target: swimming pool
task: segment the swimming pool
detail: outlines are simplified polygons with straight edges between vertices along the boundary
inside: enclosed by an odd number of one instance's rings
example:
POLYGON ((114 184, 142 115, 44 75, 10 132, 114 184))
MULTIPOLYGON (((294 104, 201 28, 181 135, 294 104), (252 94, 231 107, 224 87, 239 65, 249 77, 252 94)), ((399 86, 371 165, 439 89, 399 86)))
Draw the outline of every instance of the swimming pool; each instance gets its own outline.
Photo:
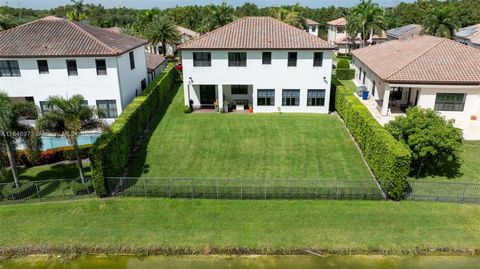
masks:
MULTIPOLYGON (((66 137, 46 136, 42 136, 41 138, 43 146, 42 145, 42 150, 46 150, 60 147, 69 146, 71 145, 67 142, 67 141, 66 137)), ((97 133, 93 133, 91 134, 85 134, 78 137, 77 140, 79 145, 93 144, 96 140, 101 134, 97 133)))

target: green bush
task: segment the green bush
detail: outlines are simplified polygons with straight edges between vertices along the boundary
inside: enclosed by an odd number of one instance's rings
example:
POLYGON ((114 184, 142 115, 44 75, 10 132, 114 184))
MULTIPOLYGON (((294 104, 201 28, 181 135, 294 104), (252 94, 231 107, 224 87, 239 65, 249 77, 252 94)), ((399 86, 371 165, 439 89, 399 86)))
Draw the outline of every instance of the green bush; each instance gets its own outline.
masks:
POLYGON ((337 69, 349 69, 350 67, 350 65, 348 61, 344 59, 342 59, 338 61, 337 65, 337 69))
POLYGON ((35 186, 33 182, 26 181, 24 182, 20 182, 20 184, 18 188, 16 187, 14 183, 12 183, 8 185, 3 187, 2 191, 3 195, 6 199, 13 200, 18 200, 26 198, 31 196, 35 194, 36 190, 35 186))
POLYGON ((119 176, 128 162, 130 152, 139 136, 141 135, 146 127, 158 112, 164 101, 171 94, 170 90, 175 82, 177 74, 173 64, 169 64, 159 77, 152 82, 142 94, 134 99, 125 109, 112 125, 110 131, 103 134, 99 137, 90 152, 90 157, 92 168, 92 177, 93 185, 98 196, 106 196, 107 194, 104 177, 113 176, 119 176))
POLYGON ((355 75, 355 70, 353 69, 336 69, 336 75, 337 79, 342 80, 350 80, 354 79, 355 75))
MULTIPOLYGON (((67 160, 76 160, 76 157, 73 146, 65 146, 51 149, 41 152, 34 159, 30 158, 26 150, 18 150, 16 153, 16 164, 20 166, 24 166, 29 167, 48 164, 55 163, 67 160)), ((79 145, 80 151, 80 155, 82 159, 87 158, 90 150, 93 145, 79 145)), ((6 154, 1 154, 1 161, 3 166, 10 167, 8 158, 6 154)))
POLYGON ((408 147, 403 143, 398 141, 385 130, 372 116, 365 106, 352 94, 351 90, 343 86, 338 86, 336 94, 336 107, 337 111, 342 118, 360 147, 367 162, 378 181, 389 197, 396 200, 402 199, 405 194, 407 186, 407 178, 409 173, 411 158, 411 153, 408 147))
POLYGON ((72 191, 75 195, 85 195, 93 193, 93 189, 94 190, 92 181, 87 181, 86 183, 82 183, 78 181, 74 181, 70 182, 70 187, 72 191))

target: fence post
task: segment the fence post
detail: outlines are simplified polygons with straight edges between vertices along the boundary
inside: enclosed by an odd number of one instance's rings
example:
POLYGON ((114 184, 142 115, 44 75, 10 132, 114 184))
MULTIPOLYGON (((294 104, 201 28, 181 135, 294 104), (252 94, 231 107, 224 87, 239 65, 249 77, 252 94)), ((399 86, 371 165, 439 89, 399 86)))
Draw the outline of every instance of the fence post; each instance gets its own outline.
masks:
POLYGON ((462 197, 462 203, 465 202, 465 196, 467 185, 468 184, 464 184, 464 187, 462 197))
POLYGON ((240 195, 241 193, 241 199, 243 199, 243 180, 241 180, 240 185, 241 191, 240 195))
POLYGON ((192 199, 196 198, 195 197, 195 188, 194 179, 191 179, 191 185, 192 195, 192 199))
POLYGON ((38 186, 36 181, 34 181, 34 183, 36 190, 37 196, 40 200, 41 199, 38 186))
POLYGON ((219 197, 219 190, 218 183, 218 179, 216 179, 216 198, 218 201, 219 197))
POLYGON ((168 182, 168 197, 171 198, 172 196, 172 182, 170 181, 172 181, 169 177, 168 182))
POLYGON ((266 201, 267 197, 267 187, 265 184, 264 193, 264 198, 266 201))
POLYGON ((146 181, 145 177, 143 177, 143 181, 144 191, 144 196, 147 197, 147 194, 146 181))

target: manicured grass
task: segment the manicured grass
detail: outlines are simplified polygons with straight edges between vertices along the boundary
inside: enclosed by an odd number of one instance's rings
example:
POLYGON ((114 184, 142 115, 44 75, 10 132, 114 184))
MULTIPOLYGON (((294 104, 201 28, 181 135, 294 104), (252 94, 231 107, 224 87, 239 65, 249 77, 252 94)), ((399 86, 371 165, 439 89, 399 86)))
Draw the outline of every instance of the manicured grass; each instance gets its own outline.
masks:
POLYGON ((362 160, 359 152, 350 138, 345 127, 335 116, 311 114, 270 114, 230 113, 226 114, 212 113, 200 113, 184 114, 182 110, 183 106, 183 89, 180 85, 178 92, 168 110, 149 140, 142 156, 135 159, 130 175, 135 176, 142 174, 146 177, 181 178, 233 178, 256 179, 371 179, 366 165, 362 160))
POLYGON ((114 249, 126 251, 130 248, 153 248, 168 247, 174 249, 189 248, 202 251, 212 246, 226 249, 241 248, 269 250, 284 249, 321 249, 334 251, 339 249, 370 250, 384 249, 395 251, 420 249, 425 248, 480 249, 480 206, 442 203, 414 202, 329 201, 250 201, 117 198, 104 200, 84 200, 72 202, 41 204, 28 204, 13 206, 0 206, 0 248, 10 248, 37 247, 82 248, 114 249))
MULTIPOLYGON (((69 163, 62 163, 37 166, 26 168, 20 168, 18 169, 20 180, 31 181, 39 181, 57 179, 74 179, 79 178, 79 174, 78 169, 75 162, 69 163)), ((88 178, 91 175, 90 162, 88 161, 84 161, 84 166, 85 174, 88 178)), ((13 179, 10 172, 7 172, 7 178, 2 181, 0 179, 0 183, 11 182, 13 181, 13 179)))

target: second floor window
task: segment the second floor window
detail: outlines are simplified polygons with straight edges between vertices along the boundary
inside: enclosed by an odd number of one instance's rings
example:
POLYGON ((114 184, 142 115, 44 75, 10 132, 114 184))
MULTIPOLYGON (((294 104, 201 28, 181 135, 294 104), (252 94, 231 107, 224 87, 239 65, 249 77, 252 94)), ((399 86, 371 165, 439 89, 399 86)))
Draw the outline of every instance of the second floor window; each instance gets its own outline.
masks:
POLYGON ((78 74, 77 65, 75 60, 66 60, 67 67, 67 71, 69 76, 77 76, 78 74))
POLYGON ((232 52, 228 53, 229 66, 232 67, 246 67, 247 65, 247 53, 245 52, 232 52))
POLYGON ((323 52, 314 52, 314 55, 313 66, 317 67, 321 67, 323 64, 323 52))
POLYGON ((106 59, 97 59, 96 62, 96 67, 97 75, 107 75, 106 59))
POLYGON ((14 60, 1 60, 0 63, 0 77, 20 77, 20 71, 18 63, 18 61, 14 60))
POLYGON ((98 100, 96 101, 97 105, 97 108, 101 111, 103 115, 99 115, 100 118, 117 118, 118 115, 117 110, 116 100, 98 100))
POLYGON ((49 73, 49 69, 47 60, 37 60, 37 63, 39 74, 47 74, 49 73))
POLYGON ((271 63, 272 57, 272 53, 270 52, 263 52, 262 55, 262 64, 265 65, 270 65, 271 63))
POLYGON ((288 52, 288 66, 291 67, 297 66, 297 52, 288 52))
POLYGON ((207 52, 194 52, 193 55, 193 66, 198 67, 202 67, 211 66, 211 53, 207 52))
POLYGON ((129 56, 130 66, 132 70, 135 68, 135 64, 134 53, 132 50, 129 54, 129 56))
POLYGON ((299 106, 300 96, 300 90, 296 89, 284 89, 282 93, 282 105, 285 106, 299 106))

